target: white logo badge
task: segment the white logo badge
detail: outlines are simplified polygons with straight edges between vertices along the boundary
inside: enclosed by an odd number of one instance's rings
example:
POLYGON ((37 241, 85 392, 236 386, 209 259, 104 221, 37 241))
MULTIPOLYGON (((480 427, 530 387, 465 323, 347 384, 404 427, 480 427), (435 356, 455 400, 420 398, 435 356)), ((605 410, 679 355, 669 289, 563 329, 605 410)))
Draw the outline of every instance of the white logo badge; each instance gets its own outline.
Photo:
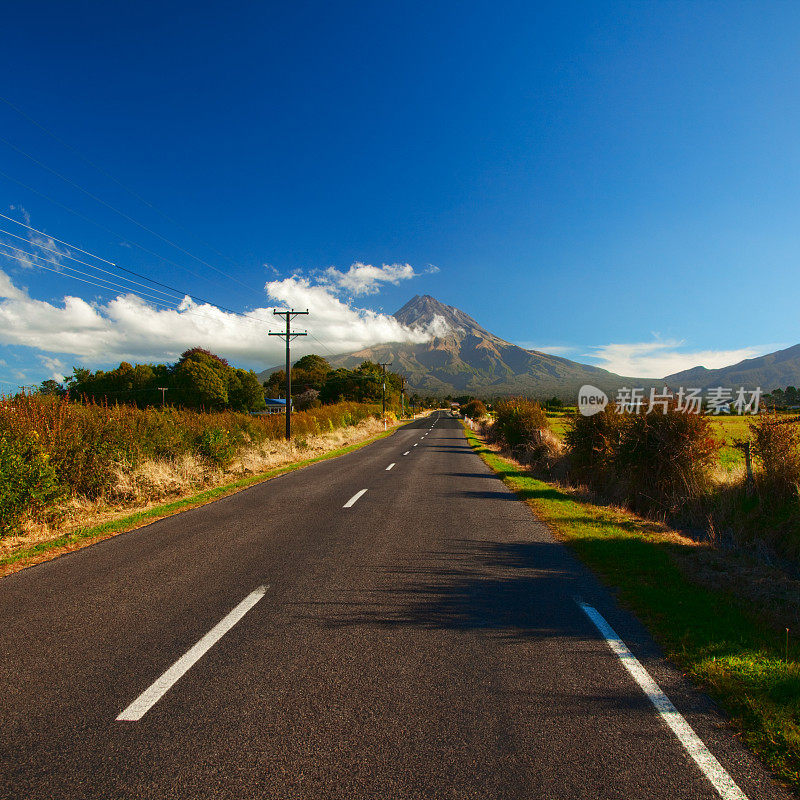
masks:
POLYGON ((591 416, 605 409, 608 403, 608 397, 602 390, 590 385, 583 385, 579 391, 578 398, 578 408, 581 414, 585 416, 591 416))

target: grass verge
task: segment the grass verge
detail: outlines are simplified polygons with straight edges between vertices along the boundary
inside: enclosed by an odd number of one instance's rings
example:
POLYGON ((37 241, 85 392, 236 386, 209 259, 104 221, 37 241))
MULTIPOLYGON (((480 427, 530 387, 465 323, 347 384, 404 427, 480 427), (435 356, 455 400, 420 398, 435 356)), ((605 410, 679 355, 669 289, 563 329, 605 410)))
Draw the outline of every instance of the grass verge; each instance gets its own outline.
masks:
POLYGON ((532 507, 538 517, 608 585, 616 589, 620 600, 645 624, 671 660, 676 663, 727 711, 743 740, 775 774, 800 795, 800 648, 790 643, 786 659, 784 631, 773 628, 736 595, 693 582, 691 565, 704 548, 659 524, 616 509, 583 501, 551 484, 538 480, 515 462, 487 448, 472 431, 464 429, 471 446, 505 483, 532 507))
POLYGON ((317 462, 341 456, 354 451, 394 433, 400 425, 396 426, 362 441, 310 458, 288 464, 254 475, 250 475, 232 482, 205 490, 190 496, 155 506, 99 525, 77 529, 61 536, 20 549, 0 558, 0 577, 71 551, 77 550, 121 533, 127 532, 159 520, 228 496, 248 487, 317 462))

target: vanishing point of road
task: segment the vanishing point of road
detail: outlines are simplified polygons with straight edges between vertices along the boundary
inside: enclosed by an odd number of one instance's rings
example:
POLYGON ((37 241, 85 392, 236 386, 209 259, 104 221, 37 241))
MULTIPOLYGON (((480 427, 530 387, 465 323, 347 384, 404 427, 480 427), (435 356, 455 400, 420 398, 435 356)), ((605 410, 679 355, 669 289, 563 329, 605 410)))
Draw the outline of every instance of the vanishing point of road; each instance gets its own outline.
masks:
POLYGON ((74 798, 243 799, 558 798, 786 798, 786 794, 740 745, 718 709, 663 659, 647 633, 472 452, 456 419, 438 412, 358 451, 279 477, 223 499, 6 577, 0 581, 0 798, 74 798))

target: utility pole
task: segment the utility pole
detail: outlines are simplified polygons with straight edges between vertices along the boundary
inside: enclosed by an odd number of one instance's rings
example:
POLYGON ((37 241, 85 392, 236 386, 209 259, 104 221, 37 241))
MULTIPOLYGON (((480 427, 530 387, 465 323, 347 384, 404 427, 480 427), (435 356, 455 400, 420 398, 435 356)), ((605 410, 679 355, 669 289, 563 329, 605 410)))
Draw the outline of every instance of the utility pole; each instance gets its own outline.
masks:
POLYGON ((161 391, 162 395, 162 408, 164 407, 165 403, 165 393, 168 389, 168 387, 157 387, 157 389, 161 391))
POLYGON ((405 401, 404 394, 405 380, 404 376, 401 376, 401 418, 405 418, 405 401))
POLYGON ((290 344, 291 340, 299 336, 306 336, 308 332, 297 332, 291 330, 291 320, 298 315, 307 315, 310 311, 296 311, 293 309, 283 311, 273 310, 273 315, 285 317, 286 328, 285 332, 269 332, 270 336, 274 335, 284 338, 286 343, 286 423, 285 436, 288 441, 291 436, 291 367, 290 344))
POLYGON ((391 365, 394 362, 383 362, 378 364, 382 369, 382 413, 385 431, 387 429, 386 416, 386 367, 391 365))

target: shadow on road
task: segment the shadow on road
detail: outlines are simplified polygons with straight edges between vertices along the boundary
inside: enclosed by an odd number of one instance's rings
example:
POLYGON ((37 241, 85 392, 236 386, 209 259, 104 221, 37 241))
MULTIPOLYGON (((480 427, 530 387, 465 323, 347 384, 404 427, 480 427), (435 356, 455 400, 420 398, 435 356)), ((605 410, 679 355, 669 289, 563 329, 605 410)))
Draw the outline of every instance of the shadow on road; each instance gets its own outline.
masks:
POLYGON ((501 543, 488 541, 454 540, 450 551, 418 553, 431 567, 410 566, 388 570, 379 580, 383 588, 368 588, 372 581, 340 603, 330 604, 326 613, 316 604, 312 615, 318 622, 335 627, 358 625, 460 630, 488 630, 507 637, 586 636, 585 622, 573 599, 577 577, 573 564, 560 545, 540 542, 501 543))

